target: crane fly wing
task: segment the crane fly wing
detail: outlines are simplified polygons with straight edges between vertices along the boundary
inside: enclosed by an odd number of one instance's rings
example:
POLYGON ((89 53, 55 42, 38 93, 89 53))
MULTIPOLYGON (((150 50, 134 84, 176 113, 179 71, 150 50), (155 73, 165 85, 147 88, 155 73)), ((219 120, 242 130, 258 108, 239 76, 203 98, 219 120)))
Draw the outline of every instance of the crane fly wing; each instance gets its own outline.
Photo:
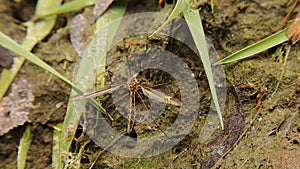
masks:
POLYGON ((159 102, 162 102, 176 106, 181 106, 181 102, 178 100, 170 96, 164 94, 164 93, 157 90, 149 89, 146 88, 141 86, 141 87, 143 94, 149 98, 153 99, 159 102))

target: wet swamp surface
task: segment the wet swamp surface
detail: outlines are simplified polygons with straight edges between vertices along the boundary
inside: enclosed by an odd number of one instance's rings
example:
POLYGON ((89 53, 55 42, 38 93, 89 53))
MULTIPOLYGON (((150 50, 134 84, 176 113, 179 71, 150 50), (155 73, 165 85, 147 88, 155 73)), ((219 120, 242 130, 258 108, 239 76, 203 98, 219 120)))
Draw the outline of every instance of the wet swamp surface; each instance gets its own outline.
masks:
MULTIPOLYGON (((129 54, 151 48, 170 51, 178 56, 186 63, 196 79, 199 89, 199 112, 195 122, 187 136, 170 150, 159 155, 147 158, 129 158, 116 155, 106 152, 101 155, 93 168, 299 168, 300 144, 300 58, 299 43, 292 46, 290 55, 284 67, 282 61, 277 62, 273 59, 281 56, 276 51, 281 45, 239 62, 224 65, 227 92, 224 113, 225 130, 218 128, 211 137, 200 144, 199 135, 210 108, 211 96, 201 61, 195 53, 175 40, 167 37, 156 37, 151 39, 146 36, 134 36, 119 43, 109 52, 108 69, 113 72, 113 65, 129 54)), ((46 71, 26 61, 9 90, 6 99, 1 101, 1 106, 9 103, 18 108, 16 115, 10 117, 9 126, 14 126, 0 137, 0 168, 15 168, 19 141, 25 129, 25 125, 32 125, 33 139, 27 157, 26 168, 51 168, 53 127, 58 123, 63 121, 71 89, 57 78, 46 71)), ((254 43, 280 30, 281 24, 292 5, 293 1, 282 0, 274 1, 270 0, 264 1, 260 0, 242 1, 226 0, 215 2, 215 10, 212 14, 209 1, 196 1, 192 2, 192 8, 199 8, 206 35, 220 56, 222 58, 244 47, 254 43)), ((76 53, 70 41, 70 23, 76 12, 59 15, 54 29, 50 35, 36 46, 32 52, 38 56, 69 79, 72 79, 74 66, 78 58, 76 53)), ((35 1, 22 1, 18 3, 11 1, 0 0, 0 30, 19 43, 25 35, 26 29, 21 23, 31 18, 34 13, 35 1)), ((150 87, 161 83, 159 90, 174 98, 181 98, 179 88, 172 77, 165 73, 155 70, 148 70, 139 74, 137 78, 142 85, 150 87)), ((155 122, 144 125, 136 124, 134 128, 139 137, 148 137, 154 135, 171 126, 178 114, 178 106, 168 105, 166 111, 155 122)), ((138 12, 161 11, 168 11, 171 5, 160 7, 157 1, 131 1, 126 13, 130 14, 138 12)), ((83 140, 78 145, 86 144, 81 164, 81 168, 88 168, 102 149, 92 141, 87 142, 89 136, 84 136, 83 140)), ((105 100, 103 104, 115 119, 111 124, 116 130, 125 131, 128 123, 110 104, 111 95, 103 95, 105 100)), ((0 63, 1 69, 10 67, 14 55, 4 49, 0 48, 1 54, 0 63)), ((136 105, 137 109, 142 110, 148 105, 147 98, 137 96, 136 105)), ((82 126, 79 126, 77 138, 81 136, 82 126)), ((141 57, 144 53, 139 53, 135 58, 141 57)), ((142 95, 142 91, 137 91, 136 95, 142 95)), ((170 29, 176 32, 176 27, 170 29)))

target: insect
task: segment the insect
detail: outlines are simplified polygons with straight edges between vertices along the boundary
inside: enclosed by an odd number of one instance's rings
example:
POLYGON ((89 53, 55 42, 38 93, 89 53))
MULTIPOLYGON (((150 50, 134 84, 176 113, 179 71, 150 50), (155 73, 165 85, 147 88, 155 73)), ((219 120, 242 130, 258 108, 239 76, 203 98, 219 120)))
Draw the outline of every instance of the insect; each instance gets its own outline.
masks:
MULTIPOLYGON (((128 119, 127 124, 126 135, 136 134, 135 133, 134 129, 135 121, 135 110, 136 96, 140 98, 140 100, 143 100, 142 97, 141 93, 146 97, 157 102, 164 103, 171 105, 177 106, 181 106, 181 102, 177 99, 167 95, 164 93, 158 90, 153 89, 153 88, 142 85, 138 79, 139 73, 137 73, 128 79, 128 81, 122 84, 117 85, 110 87, 106 87, 98 90, 76 95, 70 99, 72 100, 76 100, 83 99, 92 98, 115 92, 115 91, 120 90, 125 87, 129 92, 124 96, 129 95, 129 111, 127 119, 128 119)), ((144 107, 147 107, 143 101, 144 107)), ((121 99, 123 98, 122 96, 121 99)))

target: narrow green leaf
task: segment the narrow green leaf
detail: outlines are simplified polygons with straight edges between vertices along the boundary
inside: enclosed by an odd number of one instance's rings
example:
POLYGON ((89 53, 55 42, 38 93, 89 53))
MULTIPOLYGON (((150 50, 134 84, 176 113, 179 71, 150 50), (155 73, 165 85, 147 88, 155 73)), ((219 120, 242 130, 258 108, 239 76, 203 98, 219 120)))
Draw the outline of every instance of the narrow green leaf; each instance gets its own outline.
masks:
POLYGON ((63 164, 60 158, 60 149, 61 135, 62 123, 57 124, 54 128, 53 135, 53 141, 52 145, 53 143, 52 150, 52 168, 55 169, 59 169, 63 168, 63 164))
POLYGON ((188 25, 195 43, 200 55, 208 80, 214 103, 220 120, 220 123, 223 130, 224 128, 223 121, 220 107, 218 99, 212 72, 208 49, 204 32, 201 20, 199 13, 199 11, 193 10, 184 10, 183 13, 188 25))
POLYGON ((18 149, 17 164, 17 168, 20 169, 24 169, 25 167, 26 160, 27 156, 27 153, 29 149, 32 139, 32 135, 30 129, 31 129, 30 125, 27 125, 26 129, 20 141, 20 143, 18 149))
POLYGON ((67 2, 60 6, 50 11, 40 15, 37 15, 37 18, 42 18, 47 17, 52 15, 56 15, 69 12, 76 11, 84 8, 90 6, 94 5, 97 0, 72 0, 74 1, 67 2))
POLYGON ((217 64, 224 64, 229 63, 243 59, 251 56, 266 50, 277 45, 282 43, 288 40, 288 38, 286 34, 287 28, 286 28, 258 42, 244 48, 224 58, 216 63, 217 64))
POLYGON ((55 75, 66 83, 79 91, 80 91, 78 87, 75 86, 72 82, 67 79, 62 75, 46 63, 30 52, 10 38, 1 32, 0 33, 0 45, 20 55, 44 69, 50 72, 55 75))
POLYGON ((184 11, 188 9, 190 2, 190 0, 178 0, 176 3, 176 4, 173 10, 168 18, 155 32, 150 35, 150 37, 152 36, 163 29, 165 26, 175 18, 179 16, 184 11))
MULTIPOLYGON (((27 29, 27 34, 25 38, 22 43, 22 45, 27 51, 31 51, 34 46, 41 40, 45 38, 51 31, 55 23, 56 19, 56 15, 54 15, 43 19, 36 22, 29 21, 27 24, 28 28, 27 29)), ((0 80, 0 99, 4 96, 8 88, 21 67, 25 60, 26 59, 21 56, 14 58, 14 63, 11 69, 10 70, 4 69, 1 75, 0 80)), ((39 0, 36 6, 35 16, 40 15, 41 15, 55 9, 56 8, 60 6, 62 0, 39 0)), ((1 45, 8 45, 5 41, 6 38, 3 39, 0 37, 2 41, 1 45)), ((10 45, 10 50, 14 51, 14 47, 10 45)))
POLYGON ((214 12, 214 0, 210 0, 210 4, 212 12, 213 14, 214 12))
MULTIPOLYGON (((83 55, 82 59, 74 80, 75 83, 82 82, 78 84, 86 90, 94 86, 93 81, 96 74, 94 65, 96 64, 97 68, 98 74, 105 71, 106 57, 106 53, 108 48, 109 48, 116 31, 120 22, 114 21, 116 20, 124 15, 127 4, 128 3, 119 1, 112 4, 108 10, 102 15, 98 18, 97 23, 97 29, 95 30, 94 37, 85 49, 83 55), (114 25, 108 29, 106 29, 108 24, 112 23, 112 21, 114 25), (83 79, 87 82, 82 83, 83 79)), ((70 101, 68 105, 67 111, 63 125, 62 130, 60 149, 61 151, 61 157, 65 154, 69 152, 70 147, 75 135, 81 114, 85 110, 86 100, 78 100, 74 101, 70 101)), ((78 92, 72 91, 71 97, 78 92)), ((99 111, 105 111, 101 106, 99 111)))

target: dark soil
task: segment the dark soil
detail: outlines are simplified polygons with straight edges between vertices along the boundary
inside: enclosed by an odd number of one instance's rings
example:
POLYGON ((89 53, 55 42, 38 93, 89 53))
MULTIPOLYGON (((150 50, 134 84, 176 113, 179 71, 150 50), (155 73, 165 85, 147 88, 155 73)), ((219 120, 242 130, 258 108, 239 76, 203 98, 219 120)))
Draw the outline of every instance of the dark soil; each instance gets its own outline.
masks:
MULTIPOLYGON (((201 61, 194 53, 174 40, 163 37, 151 40, 137 36, 121 42, 109 53, 112 63, 108 64, 108 69, 120 58, 128 55, 125 51, 131 53, 138 51, 146 47, 157 48, 170 51, 181 57, 193 72, 198 83, 201 103, 199 107, 200 112, 193 127, 188 135, 177 145, 165 153, 149 158, 129 158, 118 156, 108 152, 103 153, 97 161, 94 168, 292 168, 300 168, 300 66, 300 58, 299 43, 292 46, 289 57, 285 65, 281 62, 275 62, 273 57, 278 57, 277 48, 283 48, 280 45, 249 58, 238 62, 225 65, 227 97, 224 113, 225 127, 224 131, 219 128, 205 143, 199 143, 199 134, 209 110, 211 96, 201 61)), ((29 62, 25 62, 8 93, 13 92, 13 88, 17 87, 31 97, 31 103, 23 109, 29 114, 26 123, 12 129, 0 137, 0 168, 16 168, 17 151, 20 139, 27 125, 30 125, 33 137, 27 157, 26 168, 52 168, 52 152, 53 126, 63 121, 66 110, 71 89, 57 78, 46 71, 29 62)), ((193 1, 191 8, 199 9, 206 35, 215 48, 221 58, 258 41, 280 30, 280 25, 294 2, 283 0, 258 0, 244 1, 222 0, 215 3, 215 10, 211 10, 210 1, 193 1)), ((70 41, 70 22, 76 13, 58 15, 56 26, 49 36, 35 47, 32 52, 38 56, 69 79, 72 79, 73 71, 77 55, 70 41)), ((26 29, 21 23, 31 18, 34 14, 35 1, 24 0, 19 3, 12 1, 0 0, 0 30, 19 43, 26 34, 26 29)), ((142 85, 149 85, 168 83, 170 87, 163 87, 160 89, 176 98, 180 97, 176 84, 172 83, 172 78, 161 72, 152 70, 143 74, 146 78, 142 85)), ((163 7, 159 6, 157 1, 131 1, 126 14, 150 11, 167 11, 171 8, 170 4, 163 7)), ((86 145, 81 162, 81 168, 88 168, 98 154, 102 150, 92 141, 86 145)), ((164 129, 170 126, 176 116, 177 106, 169 106, 163 118, 158 121, 160 129, 164 129)), ((0 71, 4 68, 10 68, 14 55, 10 52, 0 48, 0 71)), ((155 123, 146 125, 156 129, 149 132, 145 126, 137 124, 134 129, 139 135, 146 137, 160 131, 155 123)), ((118 118, 112 125, 119 130, 126 129, 127 121, 123 118, 118 118)), ((107 109, 115 117, 121 116, 114 111, 114 106, 107 109)), ((78 138, 83 127, 79 124, 78 138)), ((142 103, 140 99, 137 104, 142 109, 142 103)), ((108 98, 103 105, 110 105, 108 98)), ((85 140, 78 144, 83 145, 85 140)), ((292 18, 297 14, 293 12, 292 18)), ((22 97, 18 97, 22 103, 22 97)), ((74 143, 72 150, 76 148, 74 143)))

